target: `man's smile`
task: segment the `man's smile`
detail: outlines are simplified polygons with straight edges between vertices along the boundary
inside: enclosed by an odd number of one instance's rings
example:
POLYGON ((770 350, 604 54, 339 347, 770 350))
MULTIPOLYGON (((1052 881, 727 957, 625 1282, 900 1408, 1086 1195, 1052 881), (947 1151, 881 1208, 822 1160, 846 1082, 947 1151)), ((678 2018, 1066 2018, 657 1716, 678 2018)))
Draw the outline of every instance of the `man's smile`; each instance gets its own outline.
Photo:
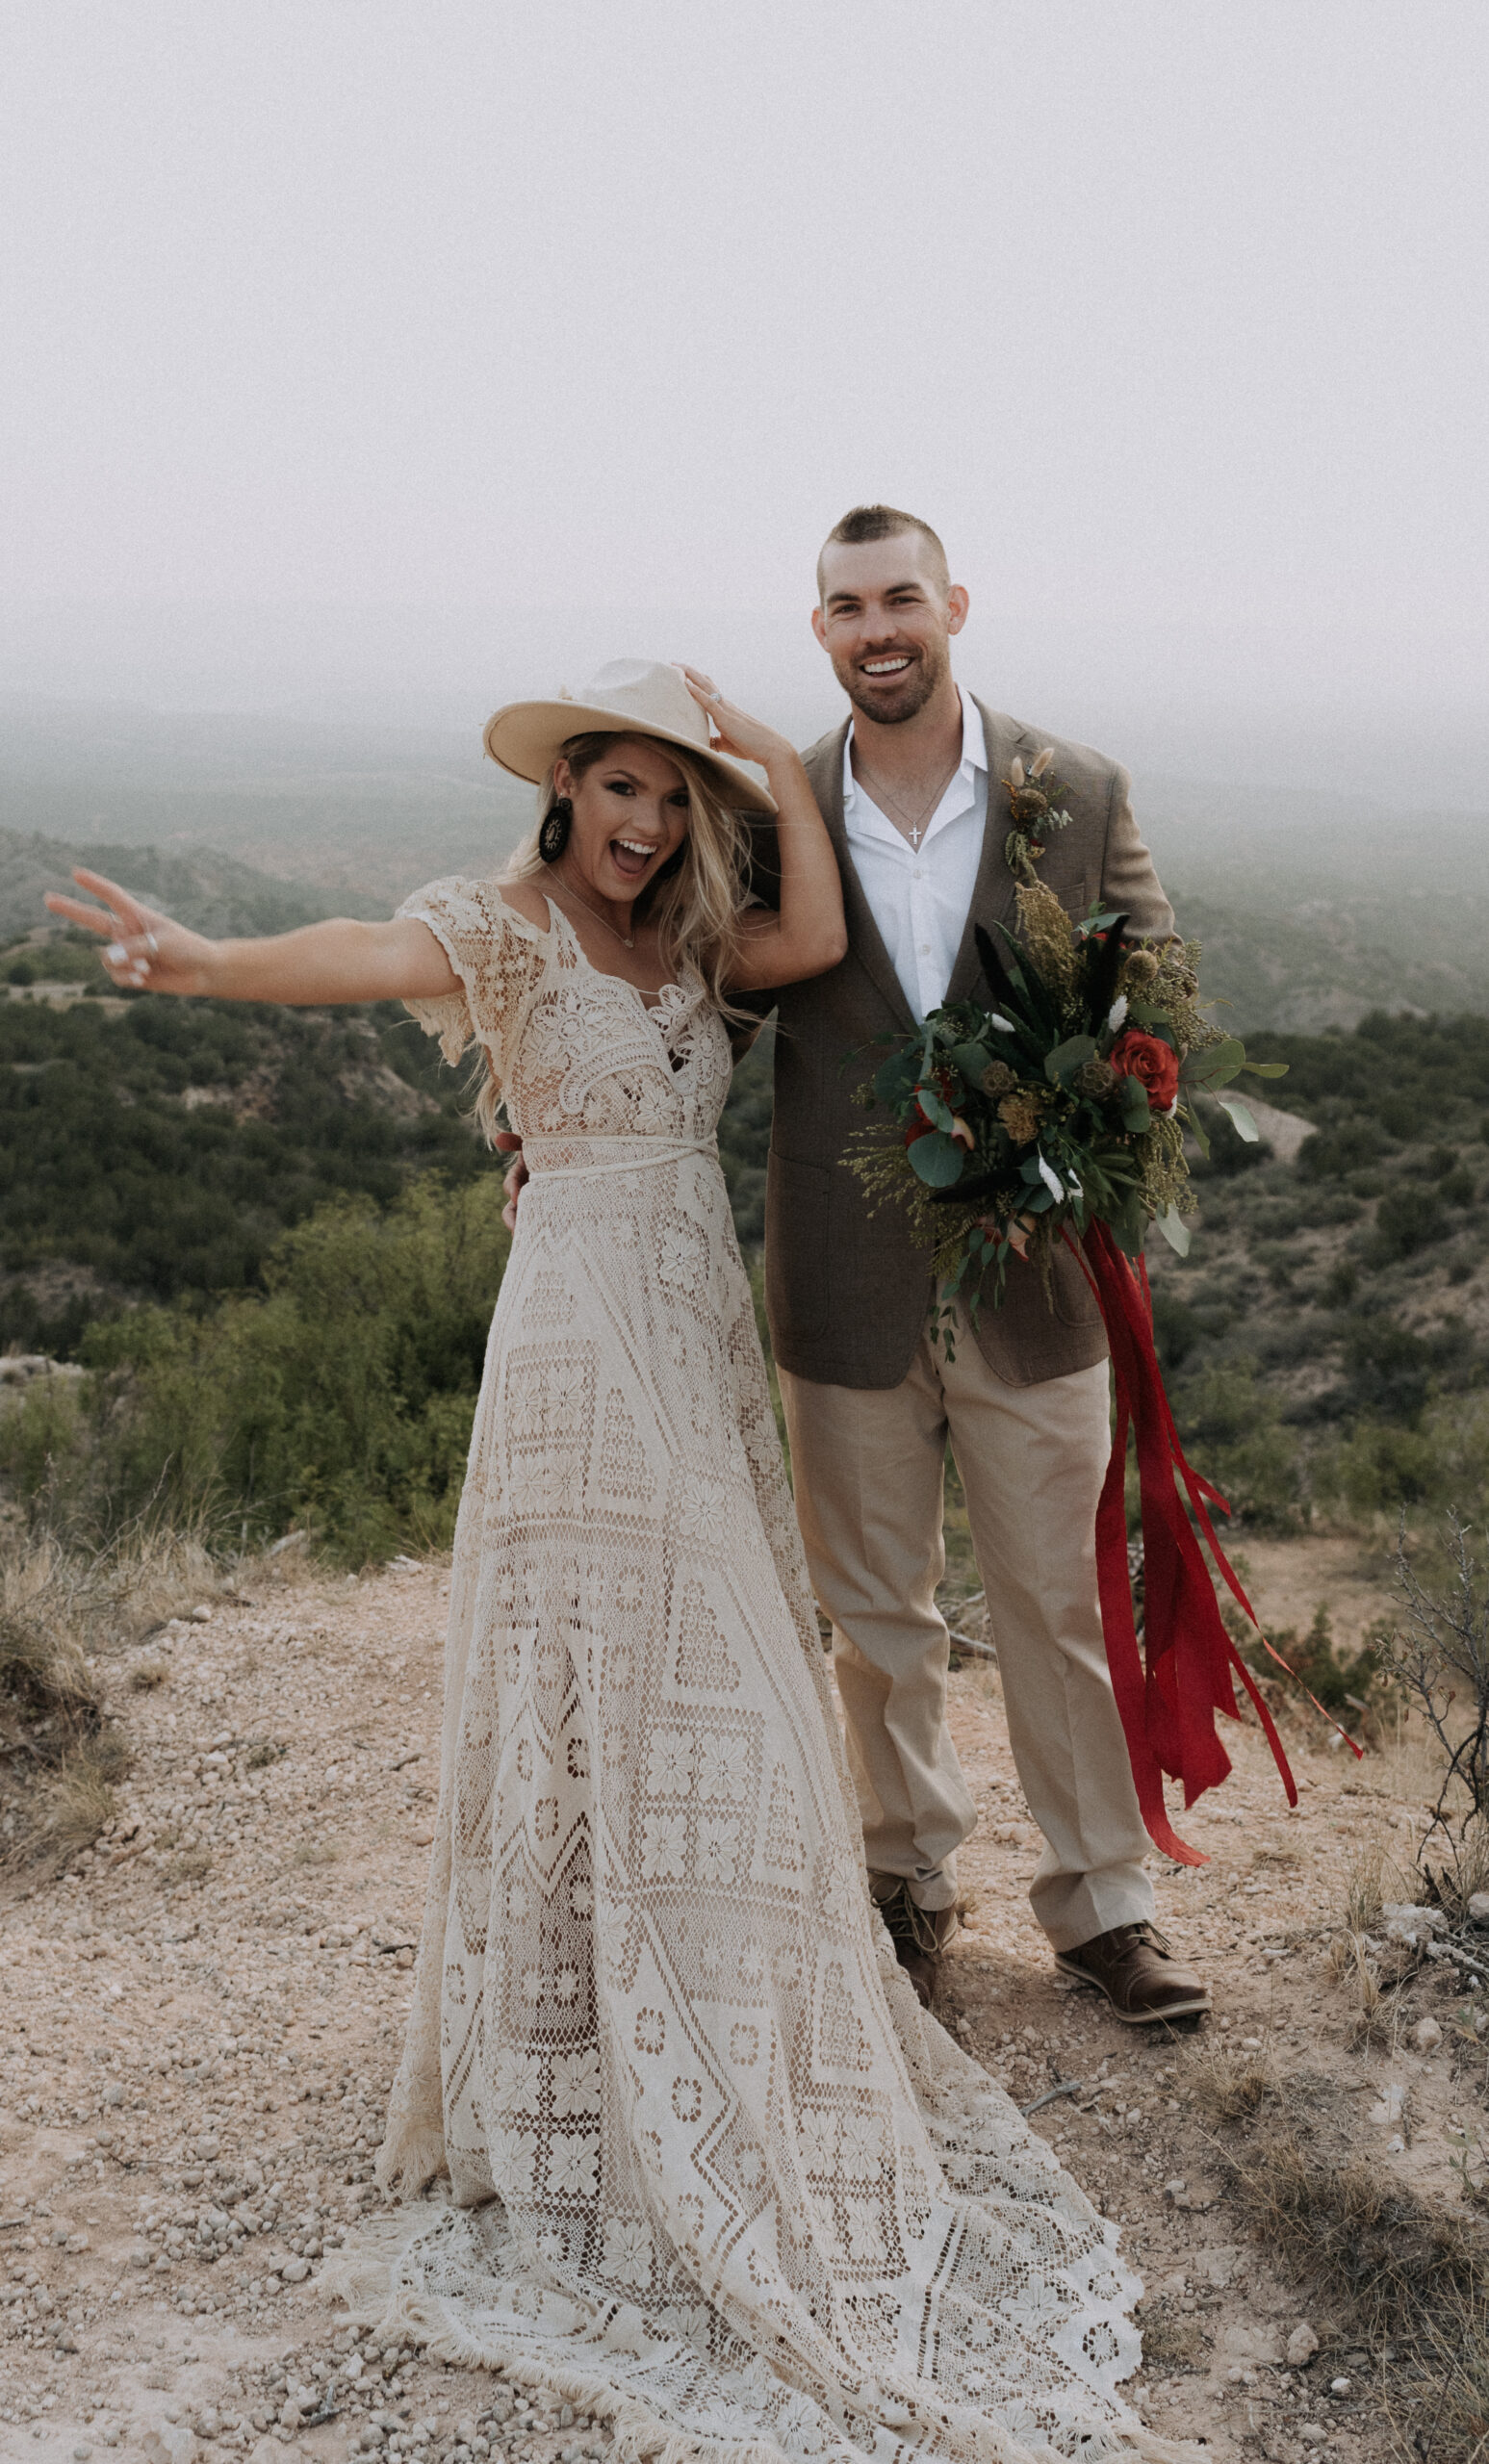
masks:
POLYGON ((904 672, 912 662, 909 654, 894 654, 860 662, 860 672, 866 676, 888 678, 904 672))

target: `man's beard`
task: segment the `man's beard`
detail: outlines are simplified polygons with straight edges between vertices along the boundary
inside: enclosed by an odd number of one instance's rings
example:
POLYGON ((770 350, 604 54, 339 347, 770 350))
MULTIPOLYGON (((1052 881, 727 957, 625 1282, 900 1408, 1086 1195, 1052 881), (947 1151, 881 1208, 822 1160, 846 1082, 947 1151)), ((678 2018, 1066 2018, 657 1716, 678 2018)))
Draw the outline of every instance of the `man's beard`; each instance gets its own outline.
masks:
POLYGON ((949 654, 943 642, 920 650, 910 667, 899 676, 877 684, 861 676, 852 661, 834 661, 835 677, 854 707, 867 719, 882 725, 898 725, 912 719, 929 704, 949 672, 949 654))

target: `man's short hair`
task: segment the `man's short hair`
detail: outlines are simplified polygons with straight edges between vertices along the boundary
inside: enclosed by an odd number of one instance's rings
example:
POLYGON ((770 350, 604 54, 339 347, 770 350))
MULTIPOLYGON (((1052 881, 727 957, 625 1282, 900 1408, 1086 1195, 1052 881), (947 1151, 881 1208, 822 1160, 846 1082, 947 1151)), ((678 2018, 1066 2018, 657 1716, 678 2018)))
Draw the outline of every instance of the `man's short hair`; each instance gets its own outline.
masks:
POLYGON ((817 585, 820 603, 823 596, 825 555, 828 549, 836 544, 858 545, 912 532, 918 534, 928 545, 935 558, 942 584, 949 585, 949 564, 943 545, 937 533, 922 519, 903 510, 882 504, 856 506, 843 516, 828 535, 817 562, 817 585))

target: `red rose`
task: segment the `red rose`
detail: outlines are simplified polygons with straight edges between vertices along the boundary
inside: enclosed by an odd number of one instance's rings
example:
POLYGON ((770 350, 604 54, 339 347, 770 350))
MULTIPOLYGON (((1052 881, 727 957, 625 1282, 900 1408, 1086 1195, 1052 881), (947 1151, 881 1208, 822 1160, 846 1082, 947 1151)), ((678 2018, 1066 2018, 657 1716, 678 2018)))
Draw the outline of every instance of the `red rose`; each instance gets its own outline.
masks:
POLYGON ((1110 1054, 1110 1065, 1118 1075, 1135 1078, 1145 1088, 1152 1110, 1167 1111, 1177 1097, 1179 1083, 1179 1058, 1163 1040, 1140 1030, 1130 1028, 1118 1038, 1110 1054))

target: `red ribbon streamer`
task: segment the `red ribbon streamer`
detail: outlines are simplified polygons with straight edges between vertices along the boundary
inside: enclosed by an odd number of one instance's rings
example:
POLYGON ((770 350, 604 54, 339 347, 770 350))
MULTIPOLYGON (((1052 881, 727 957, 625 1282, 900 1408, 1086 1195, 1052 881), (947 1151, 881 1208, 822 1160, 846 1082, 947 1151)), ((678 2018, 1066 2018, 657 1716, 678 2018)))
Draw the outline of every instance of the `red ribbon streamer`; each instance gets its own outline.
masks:
MULTIPOLYGON (((1220 1576, 1257 1631, 1260 1624, 1215 1534, 1207 1506, 1230 1513, 1226 1501, 1190 1467, 1182 1450, 1156 1356, 1145 1268, 1135 1272, 1105 1223, 1092 1219, 1078 1245, 1066 1229, 1063 1236, 1082 1266, 1099 1305, 1110 1344, 1117 1401, 1114 1442, 1096 1516, 1098 1585, 1108 1660, 1144 1825, 1157 1847, 1177 1862, 1197 1865, 1209 1861, 1179 1838, 1168 1820, 1163 1790, 1164 1774, 1183 1784, 1185 1809, 1226 1778, 1232 1766, 1215 1727, 1215 1712, 1240 1718, 1233 1678, 1239 1676, 1261 1721, 1291 1805, 1298 1794, 1271 1715, 1221 1619, 1199 1542, 1180 1496, 1180 1484, 1220 1576), (1144 1642, 1138 1643, 1128 1566, 1125 1482, 1129 1429, 1136 1439, 1144 1561, 1144 1642)), ((1262 1636, 1269 1654, 1290 1677, 1295 1673, 1262 1636)))

